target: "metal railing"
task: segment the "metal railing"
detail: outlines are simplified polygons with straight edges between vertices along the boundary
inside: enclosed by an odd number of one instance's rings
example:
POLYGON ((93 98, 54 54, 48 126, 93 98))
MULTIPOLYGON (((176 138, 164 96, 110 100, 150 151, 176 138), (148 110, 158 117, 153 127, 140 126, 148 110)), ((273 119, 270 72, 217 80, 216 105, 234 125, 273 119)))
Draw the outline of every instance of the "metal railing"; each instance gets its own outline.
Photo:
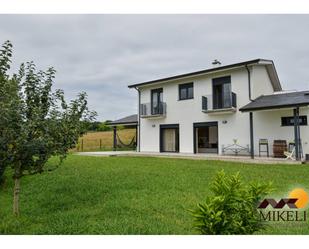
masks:
POLYGON ((166 114, 166 103, 164 102, 160 102, 158 105, 154 106, 151 105, 151 103, 145 103, 140 105, 140 113, 141 117, 161 116, 165 116, 166 114))
POLYGON ((222 98, 220 102, 218 101, 214 101, 213 95, 210 95, 202 96, 202 109, 203 111, 218 110, 230 108, 236 108, 237 106, 237 97, 235 93, 233 92, 232 92, 228 95, 224 97, 226 98, 222 98))

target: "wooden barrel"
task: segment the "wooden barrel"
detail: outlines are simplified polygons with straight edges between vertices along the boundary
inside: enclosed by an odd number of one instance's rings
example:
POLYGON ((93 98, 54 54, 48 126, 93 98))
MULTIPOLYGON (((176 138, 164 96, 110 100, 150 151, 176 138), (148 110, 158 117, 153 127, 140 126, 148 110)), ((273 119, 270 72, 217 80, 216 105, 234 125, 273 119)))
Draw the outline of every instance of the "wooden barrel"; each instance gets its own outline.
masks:
POLYGON ((277 158, 283 158, 285 157, 284 152, 285 151, 287 151, 287 144, 286 140, 274 140, 273 147, 273 156, 277 158))

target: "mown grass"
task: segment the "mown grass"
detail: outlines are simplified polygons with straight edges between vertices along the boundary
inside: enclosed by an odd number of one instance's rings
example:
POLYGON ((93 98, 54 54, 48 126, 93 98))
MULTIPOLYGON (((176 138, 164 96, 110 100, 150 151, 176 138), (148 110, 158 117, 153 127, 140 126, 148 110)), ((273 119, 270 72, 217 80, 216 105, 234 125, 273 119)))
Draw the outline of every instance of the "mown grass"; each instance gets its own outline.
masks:
MULTIPOLYGON (((113 148, 113 131, 106 131, 102 132, 89 132, 87 133, 79 139, 77 146, 72 151, 72 152, 79 151, 101 151, 112 150, 113 148)), ((121 129, 123 130, 118 130, 117 132, 122 142, 126 144, 129 144, 132 140, 136 133, 136 129, 121 129)), ((131 148, 125 148, 125 150, 129 150, 131 148)))
MULTIPOLYGON (((209 184, 218 170, 224 169, 227 174, 239 171, 245 182, 256 181, 265 182, 272 181, 276 190, 272 197, 283 198, 294 187, 300 186, 309 189, 309 165, 260 165, 198 160, 136 157, 91 157, 70 155, 60 168, 53 172, 23 178, 21 188, 21 217, 15 218, 12 214, 12 190, 13 184, 8 170, 6 183, 0 191, 0 234, 197 234, 192 227, 192 219, 187 210, 195 207, 197 203, 202 201, 210 194, 209 184)), ((283 223, 271 223, 262 234, 309 234, 309 227, 308 222, 285 222, 283 223)), ((48 164, 55 164, 52 159, 48 164)))

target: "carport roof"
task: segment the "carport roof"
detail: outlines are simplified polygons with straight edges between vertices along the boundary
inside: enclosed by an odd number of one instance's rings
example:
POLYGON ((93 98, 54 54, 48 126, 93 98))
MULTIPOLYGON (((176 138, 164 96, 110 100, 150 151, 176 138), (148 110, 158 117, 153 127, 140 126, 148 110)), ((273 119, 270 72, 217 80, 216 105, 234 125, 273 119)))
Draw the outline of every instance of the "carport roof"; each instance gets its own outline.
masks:
POLYGON ((295 92, 281 93, 276 93, 269 95, 262 95, 257 98, 248 104, 240 108, 239 110, 243 112, 256 111, 261 110, 274 109, 305 106, 309 105, 309 91, 299 91, 295 92))
POLYGON ((137 125, 138 121, 138 119, 137 114, 132 114, 134 115, 127 116, 123 118, 113 121, 109 122, 108 125, 133 125, 137 125))

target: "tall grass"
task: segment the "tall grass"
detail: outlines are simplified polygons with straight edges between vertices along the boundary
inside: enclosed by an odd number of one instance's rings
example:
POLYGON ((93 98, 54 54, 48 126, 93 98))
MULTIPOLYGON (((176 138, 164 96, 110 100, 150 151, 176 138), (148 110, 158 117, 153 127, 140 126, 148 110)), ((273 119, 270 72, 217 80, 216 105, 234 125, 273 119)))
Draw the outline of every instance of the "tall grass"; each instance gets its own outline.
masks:
MULTIPOLYGON (((102 132, 89 132, 79 139, 79 141, 75 149, 71 150, 74 152, 79 151, 101 151, 112 150, 113 148, 113 131, 106 131, 102 132)), ((117 131, 117 132, 120 138, 125 144, 129 144, 135 135, 137 130, 133 129, 124 129, 117 131)), ((123 149, 128 150, 133 149, 131 148, 125 148, 123 149)), ((119 147, 118 150, 122 150, 119 147)))

